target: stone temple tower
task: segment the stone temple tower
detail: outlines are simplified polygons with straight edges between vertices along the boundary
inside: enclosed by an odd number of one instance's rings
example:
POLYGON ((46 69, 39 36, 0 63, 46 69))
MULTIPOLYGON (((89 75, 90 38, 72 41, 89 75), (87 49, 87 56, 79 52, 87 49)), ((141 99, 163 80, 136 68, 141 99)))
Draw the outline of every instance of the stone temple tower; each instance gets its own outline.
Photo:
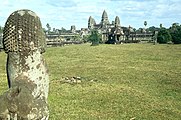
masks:
POLYGON ((106 11, 104 10, 102 15, 101 24, 103 27, 107 25, 108 24, 109 24, 108 16, 106 11))
POLYGON ((93 26, 97 24, 96 23, 94 19, 93 17, 92 19, 91 15, 88 20, 88 27, 89 29, 93 29, 95 27, 93 26))
POLYGON ((118 16, 116 16, 115 21, 115 27, 121 26, 120 25, 120 20, 118 16))

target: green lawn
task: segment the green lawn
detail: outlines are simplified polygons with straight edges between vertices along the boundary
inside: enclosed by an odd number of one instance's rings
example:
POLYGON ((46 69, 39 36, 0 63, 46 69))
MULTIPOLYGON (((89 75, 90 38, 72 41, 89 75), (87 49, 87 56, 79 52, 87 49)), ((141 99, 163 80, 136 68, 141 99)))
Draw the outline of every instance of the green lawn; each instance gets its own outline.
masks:
MULTIPOLYGON (((50 114, 50 120, 70 119, 71 120, 128 120, 132 119, 139 120, 181 120, 181 45, 163 45, 141 44, 106 45, 92 46, 89 44, 83 44, 81 45, 71 45, 63 47, 56 47, 48 48, 44 55, 49 69, 50 79, 49 104, 50 114), (70 83, 64 82, 64 77, 72 77, 77 76, 81 77, 81 83, 70 83)), ((0 55, 0 93, 4 92, 8 88, 7 84, 5 67, 6 57, 5 53, 1 52, 0 55)))

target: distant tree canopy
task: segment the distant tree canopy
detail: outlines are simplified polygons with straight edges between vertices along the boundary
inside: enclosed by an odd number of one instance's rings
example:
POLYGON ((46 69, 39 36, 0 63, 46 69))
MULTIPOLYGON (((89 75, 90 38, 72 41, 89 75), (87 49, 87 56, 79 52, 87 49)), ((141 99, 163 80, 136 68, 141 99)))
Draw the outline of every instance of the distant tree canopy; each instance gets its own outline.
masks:
POLYGON ((154 26, 150 26, 152 27, 147 28, 147 31, 154 32, 155 31, 159 31, 161 29, 159 28, 154 26))
POLYGON ((101 38, 97 30, 93 30, 92 29, 91 34, 88 38, 88 41, 92 42, 92 46, 97 45, 101 42, 101 38))
POLYGON ((158 43, 164 44, 169 42, 173 39, 172 38, 168 30, 164 28, 161 28, 158 33, 157 40, 158 43))
POLYGON ((46 26, 48 30, 49 33, 51 30, 51 28, 48 22, 46 25, 46 26))
POLYGON ((163 24, 161 22, 160 27, 161 28, 163 28, 163 24))
POLYGON ((175 44, 181 44, 181 25, 178 24, 180 23, 173 23, 171 27, 168 29, 164 28, 162 24, 160 24, 160 28, 152 26, 152 27, 147 28, 147 31, 152 31, 150 32, 158 31, 157 42, 160 43, 169 43, 167 42, 171 41, 175 44))
POLYGON ((68 31, 63 27, 62 26, 61 31, 62 33, 66 33, 68 31))
POLYGON ((173 23, 169 30, 172 38, 172 42, 175 44, 181 44, 181 26, 177 23, 173 23))
POLYGON ((0 33, 3 33, 3 27, 0 26, 0 33))

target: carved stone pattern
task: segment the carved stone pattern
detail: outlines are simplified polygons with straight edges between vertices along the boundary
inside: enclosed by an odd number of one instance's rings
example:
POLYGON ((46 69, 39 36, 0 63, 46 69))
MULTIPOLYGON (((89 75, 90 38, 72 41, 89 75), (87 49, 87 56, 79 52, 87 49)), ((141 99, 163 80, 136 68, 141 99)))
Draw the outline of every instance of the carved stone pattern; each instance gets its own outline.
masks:
POLYGON ((6 53, 11 52, 12 52, 31 51, 32 49, 30 43, 32 44, 33 42, 33 48, 36 49, 41 49, 43 53, 45 45, 45 37, 43 32, 41 23, 39 18, 40 17, 29 14, 29 11, 31 12, 33 11, 28 10, 22 10, 20 11, 16 11, 11 14, 6 22, 3 33, 3 39, 4 49, 6 53), (23 14, 20 14, 21 11, 23 11, 23 14))

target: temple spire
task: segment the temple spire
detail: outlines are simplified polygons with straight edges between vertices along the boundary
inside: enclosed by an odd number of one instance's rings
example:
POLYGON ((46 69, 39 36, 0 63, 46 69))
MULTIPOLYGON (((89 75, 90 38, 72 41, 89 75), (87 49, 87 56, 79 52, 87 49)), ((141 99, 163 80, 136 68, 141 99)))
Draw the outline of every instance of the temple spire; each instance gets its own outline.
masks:
POLYGON ((118 16, 116 16, 115 21, 115 27, 121 26, 120 25, 120 20, 118 16))
POLYGON ((104 9, 102 16, 101 24, 104 25, 110 24, 109 23, 108 16, 106 11, 104 9))

